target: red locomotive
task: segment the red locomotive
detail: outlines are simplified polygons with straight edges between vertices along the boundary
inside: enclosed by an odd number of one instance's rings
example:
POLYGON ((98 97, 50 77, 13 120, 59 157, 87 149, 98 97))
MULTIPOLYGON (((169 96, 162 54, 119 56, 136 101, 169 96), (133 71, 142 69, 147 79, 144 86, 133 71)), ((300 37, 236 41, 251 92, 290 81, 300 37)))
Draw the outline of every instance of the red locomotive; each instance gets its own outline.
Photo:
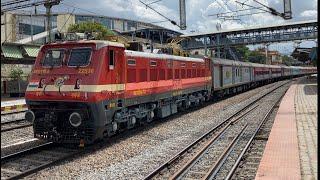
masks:
POLYGON ((63 143, 92 143, 98 139, 115 134, 120 129, 132 128, 138 123, 148 122, 157 117, 162 118, 175 113, 181 109, 186 109, 191 106, 198 105, 210 99, 212 89, 211 70, 211 60, 207 58, 203 59, 132 51, 125 50, 124 45, 115 42, 92 40, 83 40, 79 41, 69 41, 44 45, 41 49, 35 63, 26 93, 26 100, 29 110, 26 114, 26 119, 33 121, 35 137, 63 143))

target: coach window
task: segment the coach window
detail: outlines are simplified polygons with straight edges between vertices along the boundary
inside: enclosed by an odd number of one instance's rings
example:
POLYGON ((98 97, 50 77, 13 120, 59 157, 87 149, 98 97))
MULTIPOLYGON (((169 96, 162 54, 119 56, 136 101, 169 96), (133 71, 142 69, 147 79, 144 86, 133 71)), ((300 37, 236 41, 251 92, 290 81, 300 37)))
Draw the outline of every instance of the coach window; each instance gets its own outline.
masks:
POLYGON ((109 50, 109 69, 112 70, 114 69, 115 62, 114 51, 115 50, 109 50))
POLYGON ((131 66, 136 66, 136 60, 134 59, 128 59, 127 62, 128 65, 131 66))

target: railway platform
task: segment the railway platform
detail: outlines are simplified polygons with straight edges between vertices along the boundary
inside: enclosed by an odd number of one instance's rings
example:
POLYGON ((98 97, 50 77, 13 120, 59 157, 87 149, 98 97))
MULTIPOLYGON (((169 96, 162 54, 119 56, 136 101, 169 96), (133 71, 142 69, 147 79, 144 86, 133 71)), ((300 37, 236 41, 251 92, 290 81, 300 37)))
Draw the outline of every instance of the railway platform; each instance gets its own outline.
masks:
POLYGON ((24 98, 5 98, 1 97, 1 114, 12 113, 10 112, 21 111, 27 109, 26 103, 24 98))
POLYGON ((255 178, 257 180, 276 179, 317 179, 317 175, 318 171, 317 166, 317 99, 317 76, 312 76, 310 77, 304 77, 295 82, 287 91, 281 102, 265 149, 255 178))

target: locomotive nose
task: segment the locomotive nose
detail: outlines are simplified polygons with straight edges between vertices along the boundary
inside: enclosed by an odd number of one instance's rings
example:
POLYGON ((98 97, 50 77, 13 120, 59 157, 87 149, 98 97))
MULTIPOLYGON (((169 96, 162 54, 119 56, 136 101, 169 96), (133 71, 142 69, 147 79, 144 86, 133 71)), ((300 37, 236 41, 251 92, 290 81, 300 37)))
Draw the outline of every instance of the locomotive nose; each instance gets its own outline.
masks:
POLYGON ((30 122, 33 123, 35 119, 35 115, 33 111, 29 110, 27 111, 26 111, 25 115, 25 119, 30 122))
POLYGON ((82 122, 82 118, 80 114, 76 112, 74 112, 70 115, 69 120, 70 124, 74 127, 78 127, 80 126, 82 122))

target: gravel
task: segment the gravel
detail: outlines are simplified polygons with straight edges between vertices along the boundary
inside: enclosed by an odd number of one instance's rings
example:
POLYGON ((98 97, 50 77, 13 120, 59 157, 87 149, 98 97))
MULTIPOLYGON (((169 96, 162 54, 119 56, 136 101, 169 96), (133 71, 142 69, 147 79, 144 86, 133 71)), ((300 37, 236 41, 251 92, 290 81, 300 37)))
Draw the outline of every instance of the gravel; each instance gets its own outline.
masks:
POLYGON ((235 162, 239 156, 242 150, 258 126, 265 115, 274 104, 286 91, 289 87, 289 85, 284 85, 284 86, 280 88, 270 95, 266 96, 263 101, 259 102, 260 106, 247 116, 244 118, 244 122, 248 122, 249 126, 240 140, 236 145, 234 149, 230 155, 228 157, 218 173, 215 179, 221 179, 221 180, 225 179, 232 167, 235 162))
MULTIPOLYGON (((261 92, 268 91, 268 87, 274 86, 271 84, 241 94, 212 104, 195 111, 180 115, 178 115, 153 123, 145 128, 141 128, 123 133, 126 135, 119 135, 112 138, 111 142, 107 144, 103 147, 89 154, 83 155, 77 158, 59 165, 44 170, 28 177, 34 179, 54 179, 141 179, 168 159, 200 136, 205 132, 222 121, 226 117, 231 115, 250 101, 261 92)), ((24 133, 20 132, 20 137, 24 133)), ((26 134, 28 131, 23 129, 26 134)))
POLYGON ((24 119, 25 113, 26 112, 18 112, 18 113, 3 115, 2 113, 1 118, 1 123, 8 122, 15 120, 24 119))

